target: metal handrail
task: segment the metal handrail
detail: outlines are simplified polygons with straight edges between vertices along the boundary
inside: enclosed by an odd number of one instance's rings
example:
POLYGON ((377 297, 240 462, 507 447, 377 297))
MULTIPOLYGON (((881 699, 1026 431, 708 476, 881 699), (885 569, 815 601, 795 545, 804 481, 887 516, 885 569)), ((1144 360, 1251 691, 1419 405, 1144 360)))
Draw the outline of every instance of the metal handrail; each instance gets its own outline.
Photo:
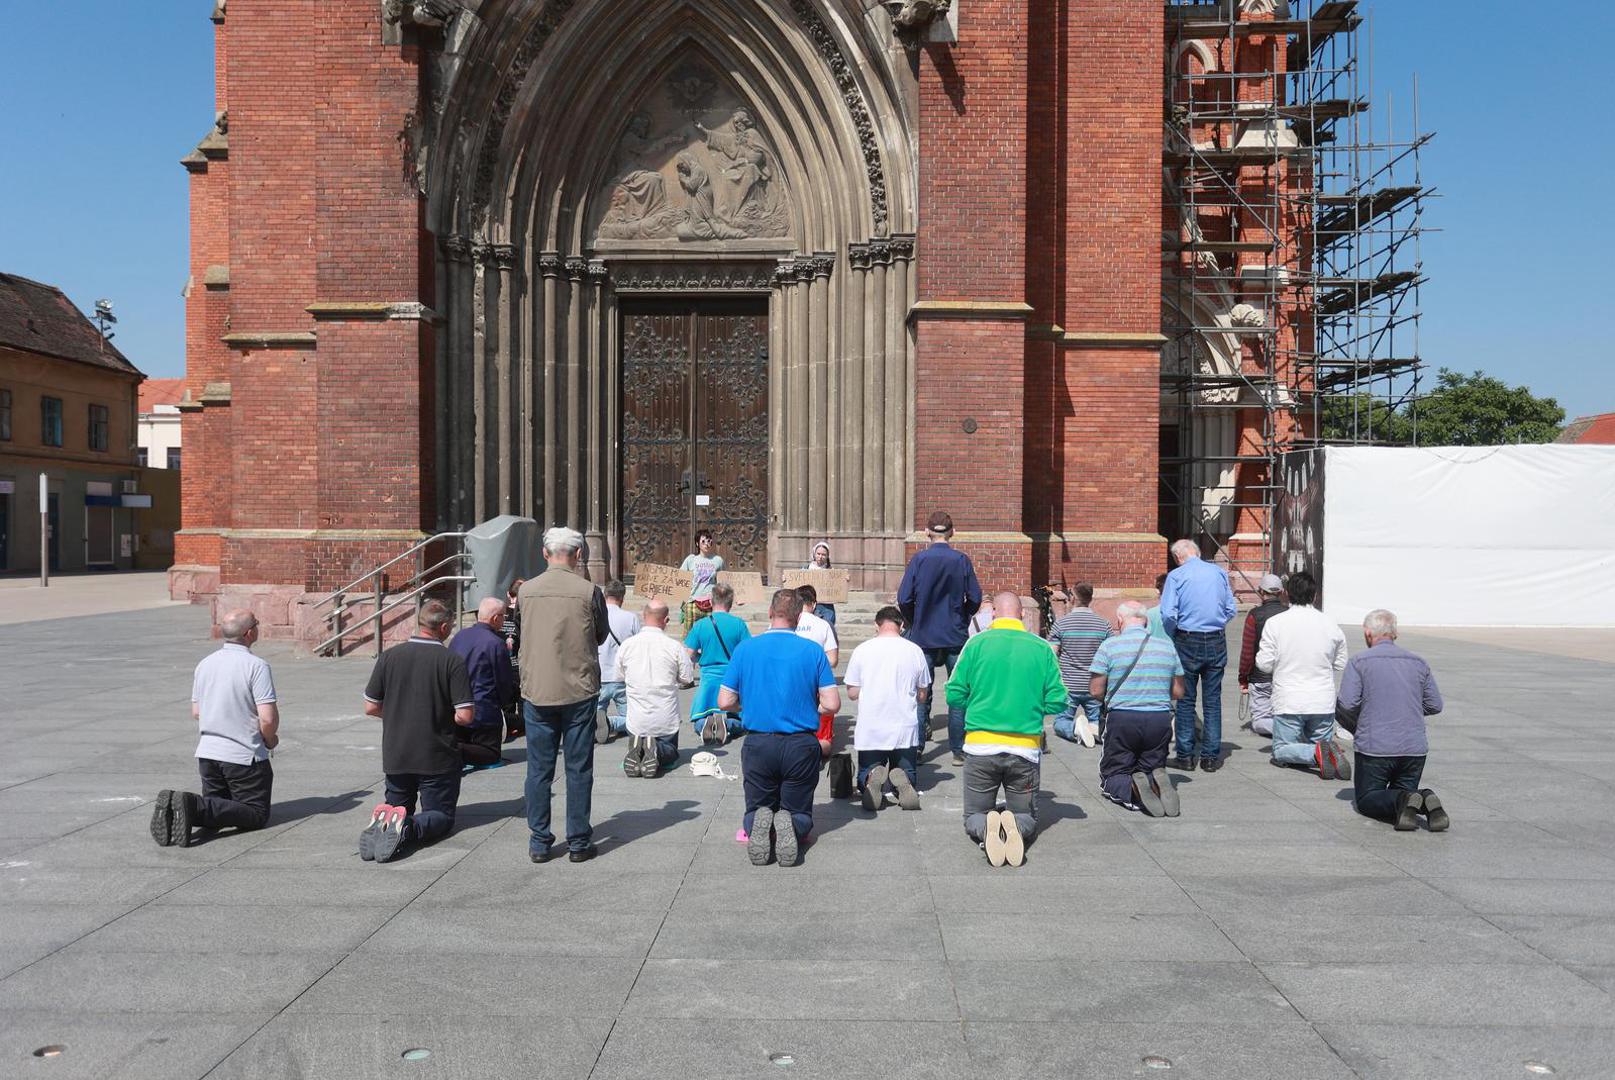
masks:
MULTIPOLYGON (((434 535, 419 542, 393 558, 369 571, 346 586, 335 591, 313 605, 314 610, 318 610, 380 574, 402 560, 419 554, 422 550, 434 543, 452 539, 462 539, 468 534, 464 532, 447 532, 434 535)), ((420 571, 410 579, 420 576, 420 571)))
MULTIPOLYGON (((340 656, 340 642, 350 633, 371 624, 376 656, 382 651, 383 621, 388 614, 412 600, 420 607, 420 598, 423 593, 444 583, 462 584, 476 580, 474 575, 462 575, 443 576, 420 582, 406 592, 393 595, 390 600, 352 625, 338 629, 336 633, 315 647, 316 655, 325 655, 327 650, 335 647, 340 656)), ((329 617, 337 620, 346 609, 339 607, 329 617)), ((456 555, 439 564, 460 560, 464 555, 456 555)), ((459 616, 459 605, 456 601, 456 622, 459 616)))

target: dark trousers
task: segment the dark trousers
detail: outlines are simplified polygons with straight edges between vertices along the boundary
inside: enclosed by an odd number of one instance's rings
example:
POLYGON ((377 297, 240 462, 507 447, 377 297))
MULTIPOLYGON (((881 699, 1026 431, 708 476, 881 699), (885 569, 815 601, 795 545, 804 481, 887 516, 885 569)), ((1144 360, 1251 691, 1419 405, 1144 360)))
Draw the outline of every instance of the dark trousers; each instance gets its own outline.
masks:
POLYGON ((884 765, 891 769, 902 769, 907 775, 911 783, 917 785, 918 746, 886 750, 857 750, 857 764, 856 787, 862 791, 870 771, 877 766, 884 765))
MULTIPOLYGON (((965 709, 949 705, 948 711, 949 748, 955 754, 962 752, 965 730, 965 709)), ((951 678, 962 648, 928 648, 923 650, 929 669, 934 672, 937 667, 945 667, 951 678)), ((921 754, 930 734, 930 716, 932 704, 937 695, 933 692, 928 700, 917 703, 917 716, 919 723, 919 750, 921 754)))
POLYGON ((1005 807, 1013 814, 1024 841, 1030 843, 1037 831, 1036 800, 1040 782, 1040 765, 1014 754, 999 753, 992 755, 967 755, 963 773, 964 828, 971 839, 979 843, 984 840, 987 813, 997 808, 1001 787, 1005 807))
POLYGON ((589 848, 593 835, 590 821, 594 767, 596 696, 561 706, 539 706, 523 701, 528 749, 528 764, 525 788, 526 811, 530 832, 530 851, 546 852, 556 839, 551 827, 552 786, 558 758, 564 758, 566 781, 565 829, 568 848, 574 852, 589 848))
POLYGON ((390 805, 403 807, 407 813, 404 839, 420 844, 429 843, 447 834, 453 828, 462 775, 457 770, 451 773, 435 774, 390 773, 385 776, 386 802, 390 805))
POLYGON ((1102 756, 1099 768, 1102 787, 1113 798, 1124 803, 1134 803, 1131 776, 1136 772, 1149 772, 1164 769, 1173 736, 1173 714, 1169 711, 1144 711, 1113 709, 1107 715, 1102 756))
POLYGON ((762 807, 790 813, 798 838, 809 835, 813 826, 812 807, 820 769, 821 750, 815 731, 784 733, 750 732, 742 743, 742 775, 746 806, 743 824, 747 833, 751 831, 756 810, 762 807))
POLYGON ((195 824, 208 829, 236 828, 245 831, 261 829, 269 820, 273 774, 268 759, 248 765, 198 758, 198 766, 202 786, 199 817, 195 824))
POLYGON ((490 765, 502 759, 503 732, 498 725, 479 725, 468 727, 456 727, 456 738, 464 765, 479 767, 490 765))
POLYGON ((1174 633, 1174 643, 1185 671, 1185 694, 1176 704, 1176 753, 1183 757, 1220 758, 1221 710, 1221 685, 1227 661, 1226 637, 1223 631, 1180 631, 1174 633), (1197 748, 1195 709, 1197 698, 1201 700, 1202 724, 1197 748))
POLYGON ((1386 822, 1394 822, 1397 816, 1396 801, 1399 793, 1418 791, 1426 756, 1378 757, 1355 752, 1355 769, 1353 774, 1355 807, 1360 814, 1386 822))

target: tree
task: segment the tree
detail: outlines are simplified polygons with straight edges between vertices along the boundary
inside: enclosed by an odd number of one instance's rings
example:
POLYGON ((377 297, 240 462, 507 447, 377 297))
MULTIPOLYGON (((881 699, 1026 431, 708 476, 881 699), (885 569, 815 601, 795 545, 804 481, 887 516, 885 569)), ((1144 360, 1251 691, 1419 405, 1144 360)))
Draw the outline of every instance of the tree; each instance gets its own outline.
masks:
POLYGON ((1436 389, 1394 411, 1389 404, 1366 393, 1327 396, 1320 403, 1320 436, 1327 442, 1464 446, 1551 442, 1559 435, 1566 414, 1553 398, 1536 398, 1526 386, 1512 387, 1479 371, 1466 375, 1444 368, 1439 370, 1436 389))
POLYGON ((1416 421, 1417 442, 1422 445, 1451 445, 1464 446, 1551 442, 1558 437, 1566 414, 1553 398, 1537 398, 1526 386, 1512 387, 1479 371, 1467 376, 1443 367, 1438 374, 1438 386, 1433 392, 1414 402, 1405 410, 1410 421, 1416 421))

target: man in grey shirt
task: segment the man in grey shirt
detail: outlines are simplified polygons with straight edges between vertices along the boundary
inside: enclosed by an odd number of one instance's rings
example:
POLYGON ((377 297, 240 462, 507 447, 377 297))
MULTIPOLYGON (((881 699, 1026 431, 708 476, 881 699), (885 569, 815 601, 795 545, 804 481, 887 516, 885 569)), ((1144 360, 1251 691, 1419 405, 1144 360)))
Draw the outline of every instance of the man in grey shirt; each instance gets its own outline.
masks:
POLYGON ((159 793, 149 829, 158 846, 189 846, 193 829, 235 828, 244 831, 262 828, 269 820, 272 779, 269 751, 278 744, 279 717, 270 665, 249 651, 259 636, 258 621, 249 610, 229 611, 219 623, 224 645, 200 662, 194 672, 191 715, 198 721, 201 737, 195 752, 202 784, 202 794, 166 789, 159 793))
POLYGON ((1356 766, 1354 800, 1358 813, 1392 823, 1397 831, 1415 831, 1419 814, 1425 815, 1429 831, 1445 831, 1450 822, 1439 798, 1430 788, 1419 788, 1428 749, 1425 717, 1439 713, 1443 707, 1442 697, 1426 661, 1396 644, 1397 622, 1394 613, 1378 608, 1366 616, 1363 625, 1367 650, 1351 658, 1345 670, 1336 701, 1336 720, 1354 734, 1356 766))

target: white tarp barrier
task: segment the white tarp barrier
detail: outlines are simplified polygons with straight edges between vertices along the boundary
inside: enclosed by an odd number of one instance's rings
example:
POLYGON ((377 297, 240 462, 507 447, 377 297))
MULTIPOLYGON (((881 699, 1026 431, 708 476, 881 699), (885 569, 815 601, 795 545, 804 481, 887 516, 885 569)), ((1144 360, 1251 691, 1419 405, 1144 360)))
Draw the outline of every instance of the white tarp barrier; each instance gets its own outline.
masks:
POLYGON ((1357 624, 1370 609, 1389 607, 1405 625, 1615 627, 1615 446, 1550 445, 1418 448, 1327 448, 1324 465, 1323 588, 1326 613, 1343 624, 1357 624))

